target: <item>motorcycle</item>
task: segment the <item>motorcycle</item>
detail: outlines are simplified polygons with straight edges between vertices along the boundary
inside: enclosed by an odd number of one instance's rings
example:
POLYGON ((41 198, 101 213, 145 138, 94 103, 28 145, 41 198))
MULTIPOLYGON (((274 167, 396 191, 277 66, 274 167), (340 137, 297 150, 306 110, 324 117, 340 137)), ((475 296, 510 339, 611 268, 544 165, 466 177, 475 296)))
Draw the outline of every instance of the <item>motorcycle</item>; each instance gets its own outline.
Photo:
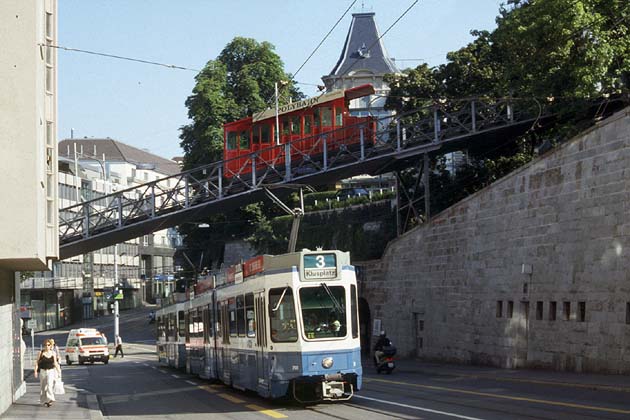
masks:
POLYGON ((384 346, 382 350, 383 354, 378 362, 376 356, 374 357, 374 361, 377 373, 379 374, 382 372, 389 374, 391 374, 395 367, 394 357, 396 353, 396 348, 392 345, 388 346, 384 346))

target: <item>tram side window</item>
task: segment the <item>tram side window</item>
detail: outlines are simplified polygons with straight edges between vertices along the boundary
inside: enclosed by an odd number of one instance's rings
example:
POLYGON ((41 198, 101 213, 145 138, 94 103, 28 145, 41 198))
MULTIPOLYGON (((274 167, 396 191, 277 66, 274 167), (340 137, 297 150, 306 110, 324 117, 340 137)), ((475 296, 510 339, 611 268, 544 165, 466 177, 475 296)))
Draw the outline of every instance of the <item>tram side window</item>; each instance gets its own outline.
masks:
POLYGON ((339 127, 343 125, 343 108, 340 107, 336 107, 335 110, 335 126, 339 127))
POLYGON ((235 298, 231 298, 228 302, 228 313, 229 317, 228 321, 229 325, 228 327, 230 336, 237 336, 237 325, 236 306, 236 302, 235 298))
POLYGON ((177 339, 177 331, 176 318, 176 314, 173 313, 168 315, 168 327, 167 340, 172 341, 176 341, 177 339))
POLYGON ((217 314, 216 325, 216 333, 217 337, 222 337, 222 332, 223 328, 222 324, 223 320, 222 311, 223 305, 220 301, 217 304, 217 309, 216 316, 217 314))
POLYGON ((186 327, 186 321, 185 312, 183 311, 178 311, 178 319, 179 323, 178 328, 180 337, 185 337, 186 335, 187 328, 186 327))
POLYGON ((263 144, 269 143, 271 139, 271 133, 269 125, 265 124, 262 124, 260 128, 260 142, 263 144))
POLYGON ((297 341, 297 324, 293 293, 290 287, 278 288, 269 290, 269 311, 271 338, 273 342, 293 342, 297 341))
POLYGON ((214 313, 212 309, 212 305, 210 304, 206 308, 207 314, 206 335, 210 338, 214 337, 214 313))
POLYGON ((223 335, 223 343, 225 344, 229 344, 230 342, 230 330, 229 328, 230 326, 228 310, 229 304, 228 306, 228 301, 224 301, 222 305, 221 311, 222 323, 223 321, 222 327, 224 332, 223 335))
POLYGON ((347 335, 346 315, 347 311, 346 307, 345 290, 343 286, 336 286, 328 287, 318 286, 316 287, 304 287, 300 289, 299 293, 302 310, 302 315, 304 331, 307 339, 315 339, 335 337, 343 337, 347 335))
POLYGON ((186 332, 186 337, 185 341, 188 343, 189 342, 191 337, 194 337, 194 329, 193 318, 194 318, 191 312, 192 311, 189 311, 185 313, 185 318, 187 327, 186 332))
POLYGON ((245 295, 245 309, 246 331, 247 337, 252 338, 256 337, 256 333, 255 329, 256 327, 255 322, 254 301, 254 297, 253 293, 249 293, 245 295))
POLYGON ((227 150, 236 150, 237 148, 237 133, 231 131, 227 133, 227 150))
POLYGON ((328 107, 323 107, 319 110, 321 110, 321 116, 322 126, 325 127, 331 127, 332 125, 332 108, 328 107))
POLYGON ((202 316, 202 310, 203 309, 199 308, 193 311, 193 329, 194 337, 198 338, 202 338, 204 335, 204 328, 202 316))
POLYGON ((250 134, 248 130, 245 130, 240 132, 240 149, 243 150, 249 150, 250 148, 250 134))
POLYGON ((356 339, 359 335, 358 318, 357 290, 355 285, 351 285, 351 319, 352 337, 356 339))
POLYGON ((240 337, 245 336, 245 324, 244 301, 244 296, 241 295, 236 297, 236 308, 237 330, 237 335, 240 337))

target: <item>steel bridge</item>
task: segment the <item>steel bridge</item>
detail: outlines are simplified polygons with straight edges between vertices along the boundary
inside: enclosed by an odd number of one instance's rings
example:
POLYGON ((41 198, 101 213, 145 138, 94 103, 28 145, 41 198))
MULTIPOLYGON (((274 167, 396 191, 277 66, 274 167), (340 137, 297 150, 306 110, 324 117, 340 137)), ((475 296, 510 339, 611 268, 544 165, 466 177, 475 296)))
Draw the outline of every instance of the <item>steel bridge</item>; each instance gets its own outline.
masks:
POLYGON ((65 259, 138 237, 152 232, 203 218, 211 214, 226 212, 264 198, 264 189, 270 189, 282 193, 298 185, 320 185, 360 174, 374 175, 410 167, 420 160, 424 162, 424 173, 428 174, 427 162, 430 156, 469 147, 491 148, 530 129, 544 117, 542 111, 536 101, 494 100, 471 99, 457 102, 440 101, 430 106, 379 121, 377 133, 368 130, 365 126, 358 129, 324 133, 313 138, 295 140, 290 143, 272 146, 278 153, 270 154, 261 151, 238 159, 239 170, 231 170, 221 161, 202 166, 173 176, 123 190, 59 210, 60 258, 65 259), (352 139, 339 133, 353 133, 352 139), (309 144, 309 150, 303 150, 302 144, 309 144), (265 160, 264 155, 277 157, 265 160))

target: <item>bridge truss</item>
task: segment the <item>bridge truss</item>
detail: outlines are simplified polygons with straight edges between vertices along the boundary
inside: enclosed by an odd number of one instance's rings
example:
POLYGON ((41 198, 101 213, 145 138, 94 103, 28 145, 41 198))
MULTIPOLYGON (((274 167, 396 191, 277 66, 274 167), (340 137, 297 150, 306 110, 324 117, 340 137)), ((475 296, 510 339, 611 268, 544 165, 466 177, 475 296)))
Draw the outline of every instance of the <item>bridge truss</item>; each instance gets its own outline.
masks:
MULTIPOLYGON (((359 174, 376 174, 393 171, 414 165, 420 156, 424 164, 423 171, 426 176, 428 155, 452 151, 472 142, 500 141, 524 132, 542 118, 542 110, 534 100, 492 100, 471 99, 457 102, 442 102, 410 112, 381 120, 375 133, 364 127, 353 130, 343 127, 336 131, 271 147, 277 153, 269 154, 265 150, 238 158, 238 170, 228 170, 227 162, 219 161, 172 176, 116 192, 107 196, 77 204, 60 210, 60 257, 66 258, 98 249, 152 232, 196 220, 213 213, 226 211, 263 199, 265 187, 284 190, 297 184, 320 185, 359 174), (264 156, 276 156, 265 160, 264 156)), ((414 204, 418 198, 409 197, 403 211, 417 216, 414 204)))

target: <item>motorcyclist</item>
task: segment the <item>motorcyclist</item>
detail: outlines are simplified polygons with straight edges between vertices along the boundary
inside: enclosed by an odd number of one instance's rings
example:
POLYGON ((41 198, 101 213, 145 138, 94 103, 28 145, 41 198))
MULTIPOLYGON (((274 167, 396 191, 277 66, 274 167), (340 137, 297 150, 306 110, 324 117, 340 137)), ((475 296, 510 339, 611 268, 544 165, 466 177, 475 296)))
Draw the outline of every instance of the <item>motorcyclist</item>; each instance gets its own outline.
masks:
POLYGON ((383 349, 388 346, 392 345, 391 341, 386 335, 385 331, 381 331, 378 339, 374 347, 374 355, 376 364, 379 365, 381 361, 381 359, 384 354, 383 349))
POLYGON ((150 311, 149 316, 149 324, 154 323, 155 321, 155 313, 152 309, 152 311, 150 311))

